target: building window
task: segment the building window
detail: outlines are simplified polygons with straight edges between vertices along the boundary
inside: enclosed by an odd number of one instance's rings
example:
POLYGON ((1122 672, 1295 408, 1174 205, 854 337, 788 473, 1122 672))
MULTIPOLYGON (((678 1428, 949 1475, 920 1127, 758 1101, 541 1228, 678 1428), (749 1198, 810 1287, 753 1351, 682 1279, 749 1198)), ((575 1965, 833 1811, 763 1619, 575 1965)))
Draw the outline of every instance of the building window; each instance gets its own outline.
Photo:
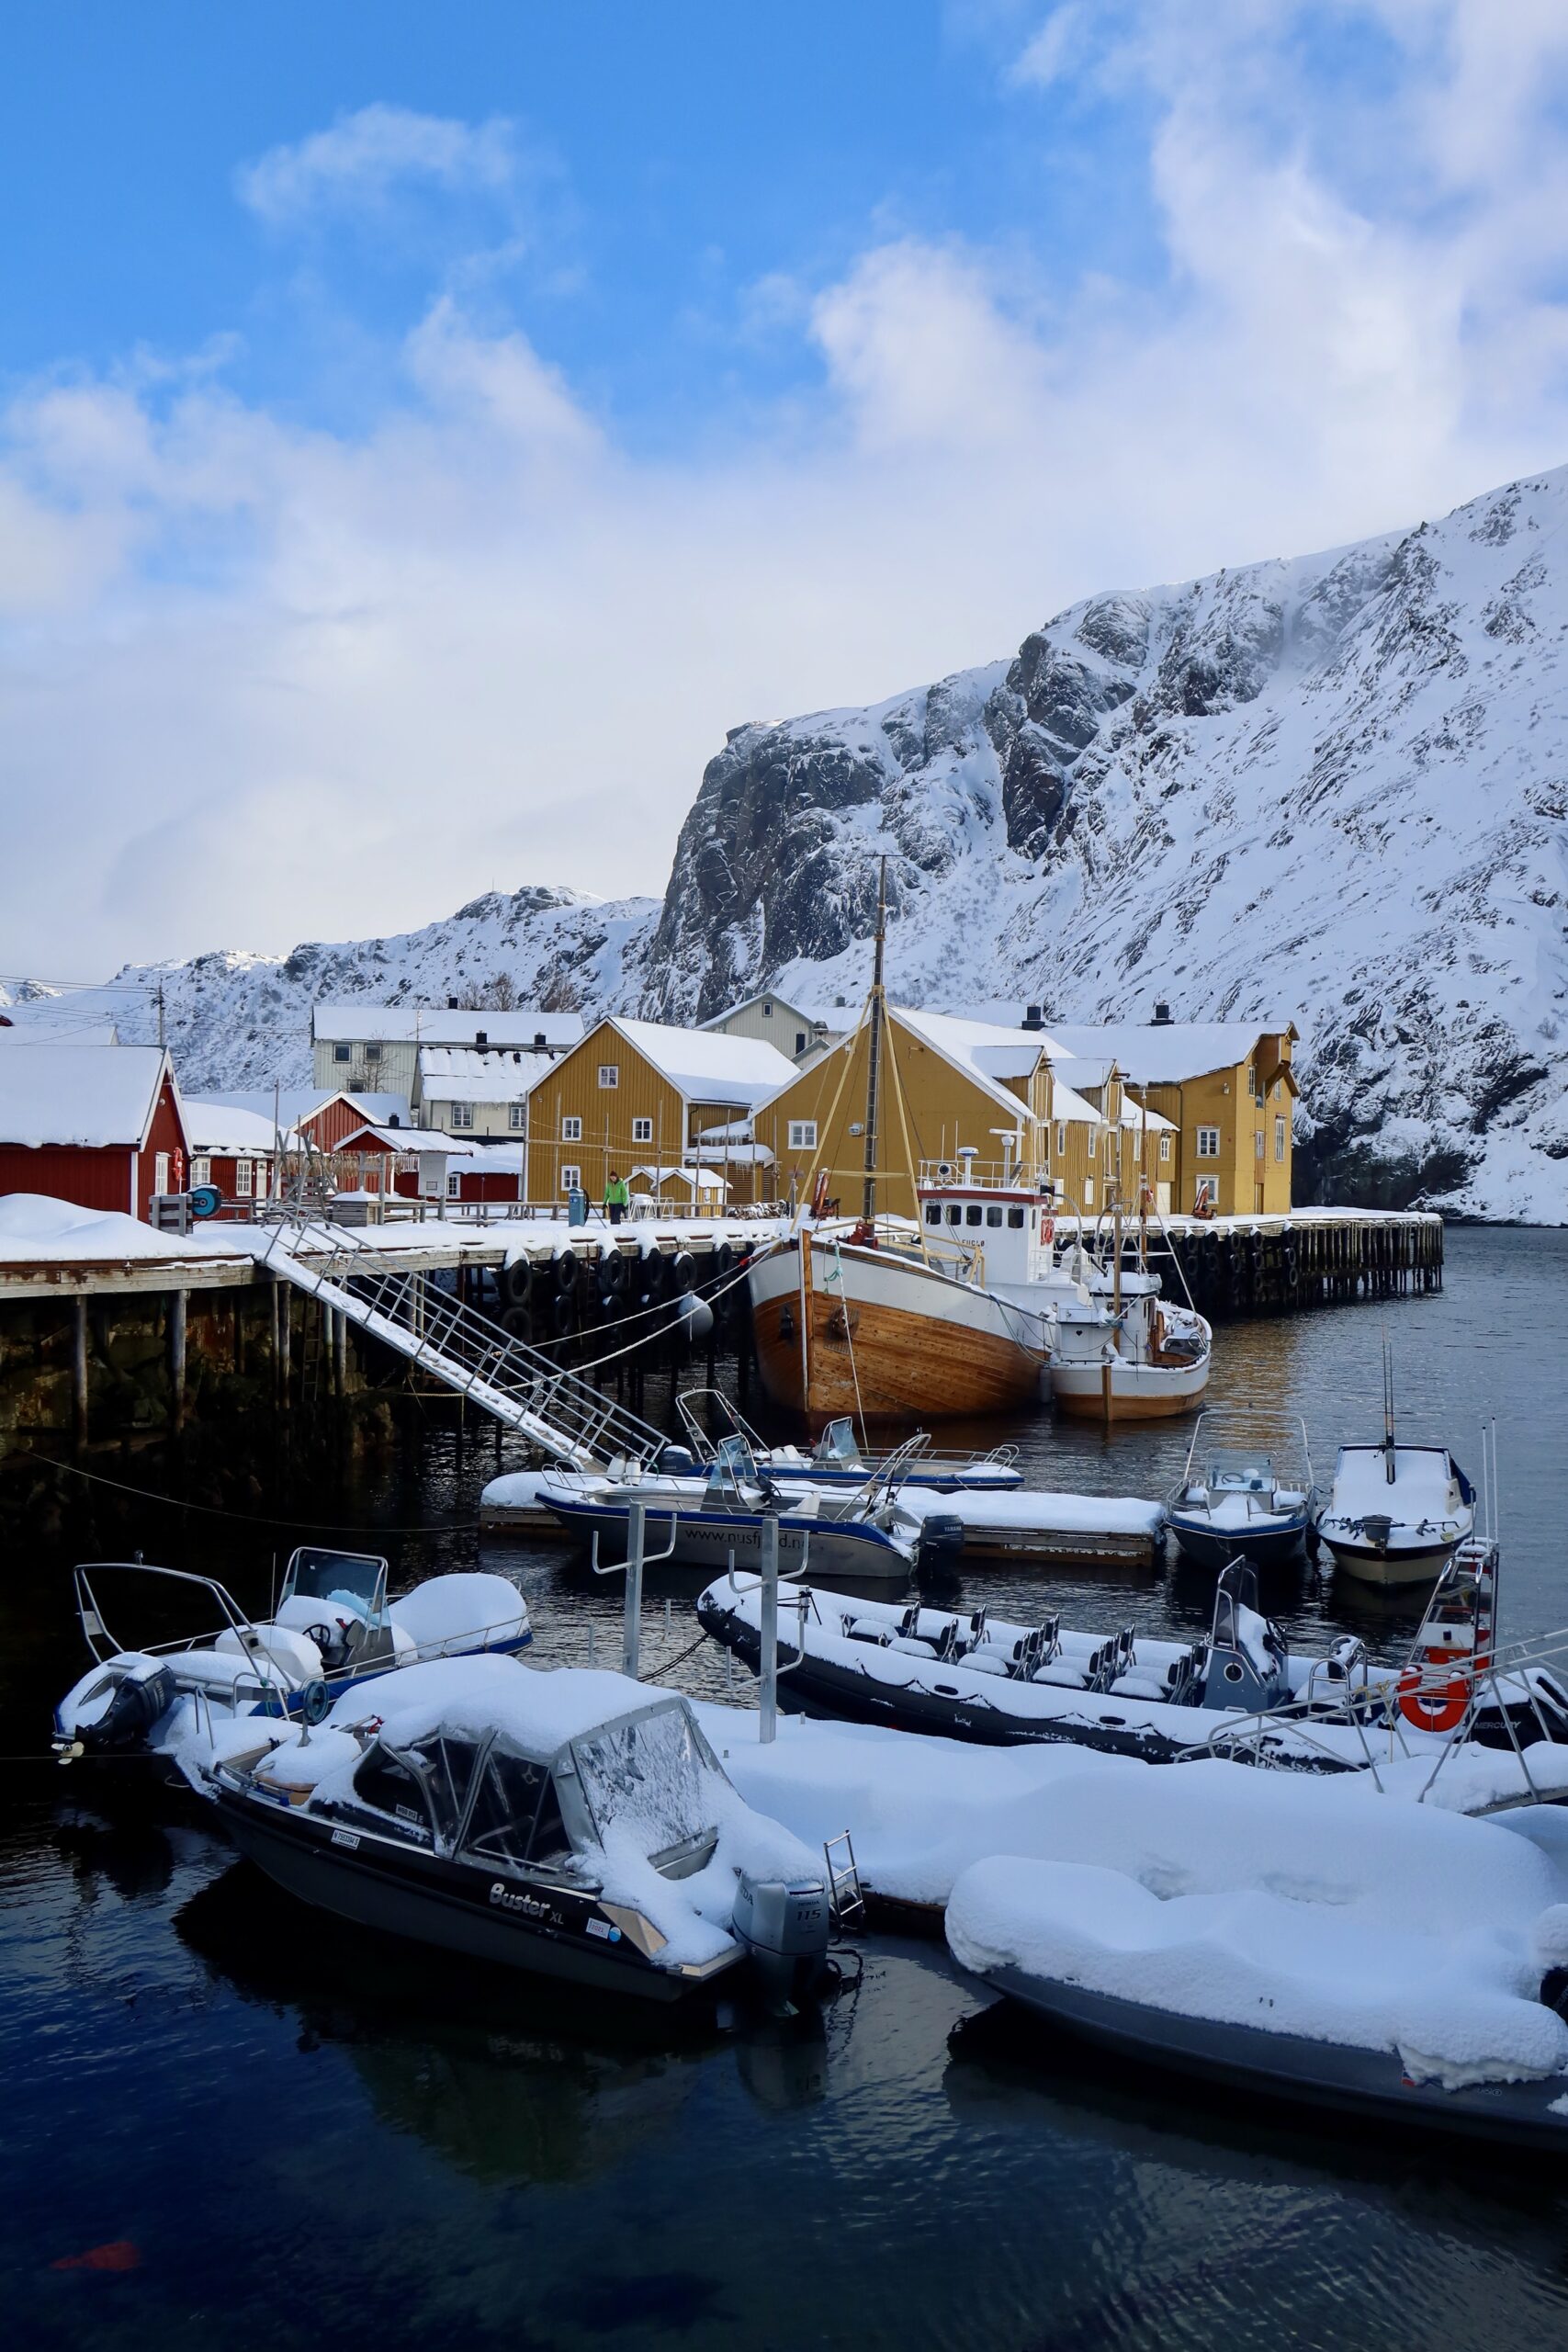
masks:
POLYGON ((816 1149, 818 1142, 818 1127, 816 1120, 793 1120, 788 1123, 788 1149, 816 1149))
POLYGON ((448 1171, 446 1182, 446 1197, 455 1200, 459 1197, 461 1178, 458 1170, 448 1171))
POLYGON ((1263 1129, 1255 1130, 1255 1160, 1261 1162, 1265 1156, 1265 1137, 1263 1129))
POLYGON ((598 1084, 601 1089, 613 1089, 618 1087, 618 1064, 598 1066, 598 1084))
POLYGON ((1095 1183, 1093 1178, 1086 1178, 1083 1186, 1084 1206, 1093 1208, 1095 1201, 1095 1183))
POLYGON ((1089 1132, 1087 1152, 1089 1159, 1092 1161, 1097 1159, 1099 1129, 1091 1125, 1089 1132))
POLYGON ((1249 1098, 1258 1096, 1258 1090, 1257 1084, 1256 1065, 1247 1065, 1246 1074, 1246 1090, 1249 1098))
POLYGON ((192 1158, 190 1180, 192 1186, 205 1185, 210 1182, 210 1157, 196 1156, 192 1158))
POLYGON ((1220 1128, 1211 1125, 1200 1125, 1196 1132, 1196 1147, 1198 1159, 1217 1159, 1220 1155, 1220 1128))
POLYGON ((573 1165, 562 1165, 560 1171, 560 1189, 563 1194, 581 1188, 581 1169, 573 1165))
POLYGON ((761 1009, 763 1017, 772 1017, 773 1009, 771 1002, 763 1002, 761 1009))
POLYGON ((1277 1162, 1283 1162, 1286 1156, 1287 1122, 1283 1116, 1277 1116, 1274 1123, 1274 1156, 1277 1162))
POLYGON ((653 1120, 648 1117, 636 1117, 632 1124, 632 1137, 634 1144, 645 1144, 653 1142, 653 1120))
POLYGON ((1055 1155, 1058 1159, 1065 1158, 1066 1148, 1066 1131, 1065 1124, 1058 1122, 1055 1128, 1055 1155))
POLYGON ((807 1033, 797 1031, 795 1036, 795 1051, 797 1055, 805 1050, 807 1043, 807 1033))
POLYGON ((366 1044, 364 1050, 365 1060, 368 1063, 378 1063, 382 1057, 382 1048, 379 1043, 366 1044))
POLYGON ((563 1116, 561 1134, 563 1142, 580 1142, 582 1138, 582 1122, 581 1117, 563 1116))
POLYGON ((253 1193, 253 1162, 248 1159, 238 1159, 235 1163, 235 1193, 237 1198, 251 1198, 253 1193))
POLYGON ((474 1123, 472 1104, 454 1102, 450 1107, 450 1125, 454 1131, 472 1130, 474 1123))
POLYGON ((1217 1177, 1202 1177, 1198 1180, 1196 1189, 1196 1201, 1198 1204, 1217 1204, 1218 1191, 1217 1177))
POLYGON ((347 1043, 338 1043, 333 1046, 333 1059, 335 1063, 345 1064, 350 1063, 352 1057, 352 1046, 347 1043))
POLYGON ((516 1102, 509 1105, 508 1116, 510 1129, 515 1132, 525 1131, 526 1125, 526 1104, 522 1102, 516 1102))
POLYGON ((1171 1158, 1172 1137, 1168 1132, 1164 1132, 1159 1136, 1158 1157, 1160 1161, 1168 1163, 1171 1158))

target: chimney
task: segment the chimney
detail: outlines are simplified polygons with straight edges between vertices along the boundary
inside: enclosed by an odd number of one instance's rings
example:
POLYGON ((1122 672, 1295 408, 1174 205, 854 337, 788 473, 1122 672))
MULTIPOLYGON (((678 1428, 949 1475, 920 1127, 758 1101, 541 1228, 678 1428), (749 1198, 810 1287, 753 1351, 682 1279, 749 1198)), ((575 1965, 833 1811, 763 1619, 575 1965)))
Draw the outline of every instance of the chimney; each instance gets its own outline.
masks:
POLYGON ((545 1048, 547 1045, 547 1036, 545 1032, 536 1032, 534 1035, 534 1046, 536 1050, 545 1048))
POLYGON ((1039 1002, 1027 1005, 1025 1015, 1021 1024, 1025 1031, 1040 1031, 1043 1028, 1043 1010, 1039 1002))
POLYGON ((488 1032, 484 1030, 477 1030, 475 1034, 475 1043, 477 1047, 483 1049, 488 1048, 488 1032))
POLYGON ((1172 1021, 1168 1003, 1161 1001, 1156 1004, 1151 1025, 1170 1025, 1172 1021))

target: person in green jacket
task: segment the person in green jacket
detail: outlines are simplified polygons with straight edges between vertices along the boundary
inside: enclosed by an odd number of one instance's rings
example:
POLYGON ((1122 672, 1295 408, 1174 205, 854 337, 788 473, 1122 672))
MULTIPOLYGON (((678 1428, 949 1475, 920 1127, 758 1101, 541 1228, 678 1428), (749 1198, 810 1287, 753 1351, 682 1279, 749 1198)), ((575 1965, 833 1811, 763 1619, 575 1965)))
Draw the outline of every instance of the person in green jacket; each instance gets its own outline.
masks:
POLYGON ((629 1204, 629 1190, 626 1182, 615 1170, 611 1170, 604 1196, 604 1204, 611 1226, 617 1226, 621 1223, 629 1204))

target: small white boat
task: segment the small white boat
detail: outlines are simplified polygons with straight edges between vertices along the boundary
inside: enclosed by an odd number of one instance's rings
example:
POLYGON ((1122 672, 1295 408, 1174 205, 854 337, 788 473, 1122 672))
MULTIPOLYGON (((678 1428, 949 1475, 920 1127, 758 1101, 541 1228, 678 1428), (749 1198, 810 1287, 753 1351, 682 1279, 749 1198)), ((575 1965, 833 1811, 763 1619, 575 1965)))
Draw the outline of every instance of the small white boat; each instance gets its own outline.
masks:
POLYGON ((426 1579, 393 1603, 388 1600, 388 1563, 382 1557, 302 1546, 290 1556, 278 1601, 265 1621, 251 1621, 217 1579, 141 1562, 98 1563, 74 1571, 78 1614, 94 1663, 54 1711, 54 1750, 62 1762, 92 1759, 175 1761, 188 1775, 209 1754, 217 1727, 244 1716, 305 1717, 324 1713, 334 1695, 416 1663, 491 1652, 515 1653, 532 1640, 526 1604, 515 1585, 493 1574, 455 1573, 426 1579), (145 1604, 200 1593, 220 1622, 193 1636, 159 1639, 141 1647, 118 1646, 109 1634, 95 1587, 103 1577, 120 1576, 138 1577, 145 1604))
MULTIPOLYGON (((682 1391, 676 1403, 688 1434, 688 1445, 666 1447, 654 1466, 695 1476, 716 1459, 718 1442, 710 1434, 704 1419, 722 1423, 724 1434, 743 1438, 758 1468, 768 1475, 824 1487, 857 1487, 887 1464, 892 1451, 863 1451, 855 1439, 853 1421, 847 1416, 829 1422, 810 1450, 788 1443, 769 1446, 740 1413, 735 1402, 716 1388, 682 1391)), ((923 1431, 897 1448, 899 1483, 945 1493, 1010 1491, 1023 1486, 1016 1445, 1003 1443, 986 1452, 937 1453, 923 1431)))
POLYGON ((1183 1472, 1168 1502, 1168 1522, 1183 1555, 1198 1566, 1221 1569, 1239 1555, 1261 1568, 1300 1556, 1309 1530, 1313 1480, 1304 1427, 1300 1425, 1301 1468, 1280 1473, 1276 1461, 1281 1447, 1248 1413, 1202 1413, 1194 1431, 1183 1472))
POLYGON ((1393 1359, 1386 1340, 1383 1346, 1384 1434, 1381 1445, 1344 1446, 1338 1452, 1330 1491, 1314 1514, 1314 1532, 1344 1575, 1382 1587, 1410 1585, 1435 1580, 1475 1530, 1475 1494, 1471 1482, 1446 1447, 1401 1445, 1395 1439, 1393 1359))

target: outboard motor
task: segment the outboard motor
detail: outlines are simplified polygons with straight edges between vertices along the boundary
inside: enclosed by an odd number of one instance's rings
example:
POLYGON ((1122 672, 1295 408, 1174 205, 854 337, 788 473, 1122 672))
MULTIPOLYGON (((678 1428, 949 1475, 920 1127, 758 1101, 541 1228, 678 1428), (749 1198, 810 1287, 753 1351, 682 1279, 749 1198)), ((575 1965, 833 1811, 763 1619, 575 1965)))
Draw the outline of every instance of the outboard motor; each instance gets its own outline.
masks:
POLYGON ((694 1476, 698 1475, 698 1465, 691 1449, 680 1444, 671 1442, 661 1447, 653 1464, 654 1470, 662 1475, 679 1476, 694 1476))
POLYGON ((964 1545, 964 1522, 955 1514, 934 1514, 923 1520, 917 1553, 917 1570, 956 1573, 964 1545))
POLYGON ((832 1916, 826 1883, 820 1880, 791 1882, 754 1879, 743 1871, 739 1875, 732 1922, 734 1934, 747 1952, 773 2007, 784 2010, 814 1990, 825 1972, 832 1916))
POLYGON ((79 1755, 115 1755, 133 1751, 144 1744, 155 1724, 173 1704, 176 1694, 174 1674, 166 1663, 145 1660, 127 1669, 103 1713, 91 1722, 78 1724, 69 1739, 55 1743, 63 1761, 79 1755))

